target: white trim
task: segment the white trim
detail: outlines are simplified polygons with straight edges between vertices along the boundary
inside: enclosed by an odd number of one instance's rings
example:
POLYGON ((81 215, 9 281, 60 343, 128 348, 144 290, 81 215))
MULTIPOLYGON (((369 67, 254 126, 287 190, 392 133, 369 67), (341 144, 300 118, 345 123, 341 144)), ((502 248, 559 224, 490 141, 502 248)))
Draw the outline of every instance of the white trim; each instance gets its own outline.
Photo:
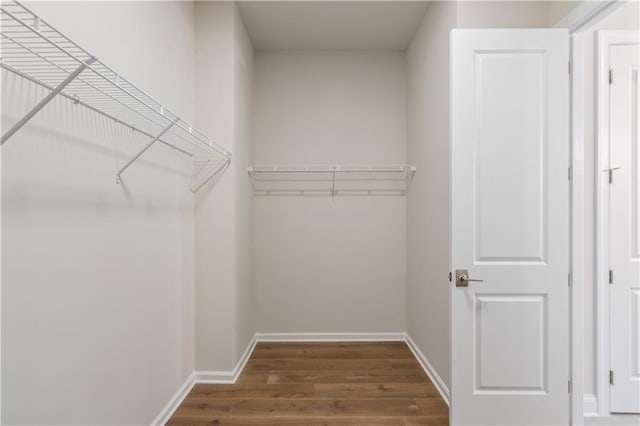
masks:
POLYGON ((449 405, 449 389, 437 372, 432 366, 426 357, 407 333, 406 336, 406 343, 418 361, 420 365, 436 388, 447 405, 449 405))
MULTIPOLYGON (((0 256, 0 425, 2 422, 2 354, 2 332, 1 334, 2 326, 2 308, 1 310, 2 304, 2 256, 0 256)), ((2 185, 0 185, 0 253, 2 253, 2 213, 2 185)), ((0 176, 2 176, 2 151, 0 148, 0 176)))
POLYGON ((609 49, 615 45, 638 44, 638 32, 625 30, 605 30, 597 31, 596 46, 597 57, 596 76, 596 144, 597 157, 596 166, 596 306, 596 383, 599 416, 606 416, 610 415, 610 387, 609 382, 610 356, 609 352, 610 344, 609 326, 610 322, 610 290, 608 280, 609 258, 609 235, 608 231, 609 219, 609 193, 608 174, 604 172, 610 167, 609 156, 609 121, 610 87, 608 79, 610 66, 609 49))
POLYGON ((389 333, 256 333, 255 337, 258 342, 330 342, 376 341, 406 341, 406 333, 402 332, 391 332, 389 333))
POLYGON ((584 307, 585 255, 585 234, 584 230, 585 202, 584 155, 584 87, 585 83, 584 64, 584 34, 577 34, 571 37, 571 59, 572 63, 571 96, 571 216, 571 265, 572 283, 570 296, 571 310, 571 374, 572 386, 571 409, 571 424, 580 425, 584 424, 585 405, 583 396, 584 390, 584 307))
POLYGON ((195 371, 195 377, 196 383, 223 384, 234 384, 242 372, 254 349, 257 342, 257 335, 254 335, 241 357, 238 361, 234 369, 230 371, 195 371))
POLYGON ((247 347, 242 355, 239 360, 234 370, 233 382, 235 383, 242 372, 244 368, 255 348, 257 341, 256 335, 254 334, 247 347))
MULTIPOLYGON (((614 0, 605 2, 584 2, 573 9, 570 13, 557 23, 553 27, 568 27, 572 36, 572 72, 571 101, 572 179, 571 238, 572 254, 571 267, 573 283, 571 293, 571 369, 572 381, 571 416, 572 424, 580 425, 584 423, 584 416, 593 416, 594 413, 608 415, 608 353, 598 348, 607 338, 607 327, 599 323, 609 305, 596 293, 596 328, 595 332, 596 338, 595 370, 596 380, 596 391, 602 398, 583 397, 584 384, 584 284, 586 267, 584 250, 585 238, 584 220, 586 208, 585 204, 584 155, 584 121, 585 113, 584 94, 585 90, 584 35, 580 31, 602 19, 626 2, 623 0, 614 0), (595 403, 598 409, 592 408, 595 403)), ((603 287, 598 285, 598 275, 596 275, 596 290, 601 291, 603 287)), ((595 208, 599 208, 599 200, 596 193, 595 208)), ((604 268, 601 263, 597 268, 596 274, 604 268)), ((596 210, 596 228, 600 227, 596 210)), ((596 240, 596 250, 600 249, 596 240)), ((599 95, 596 94, 596 106, 599 95)))
POLYGON ((601 19, 625 3, 625 0, 610 0, 606 1, 584 1, 571 10, 566 16, 553 25, 553 27, 560 28, 568 28, 571 35, 572 34, 593 23, 601 19))
POLYGON ((598 403, 596 395, 592 394, 585 394, 583 398, 584 413, 584 417, 599 417, 598 408, 598 403))
POLYGON ((171 417, 175 411, 184 400, 195 384, 202 383, 234 384, 244 368, 254 349, 257 342, 255 334, 232 371, 194 371, 187 379, 153 421, 150 425, 164 425, 171 417))
POLYGON ((208 371, 205 370, 201 371, 194 371, 196 383, 219 384, 235 384, 234 375, 234 371, 208 371))
POLYGON ((176 392, 154 420, 152 421, 151 425, 165 425, 179 406, 184 400, 195 384, 195 373, 191 373, 183 384, 176 392))
POLYGON ((608 372, 610 364, 608 351, 609 339, 608 321, 609 317, 609 291, 607 279, 609 261, 608 256, 608 185, 606 173, 601 172, 609 165, 608 146, 608 135, 609 121, 608 117, 609 95, 608 70, 609 70, 608 43, 605 33, 598 31, 596 35, 596 79, 595 83, 596 129, 596 192, 595 196, 596 206, 596 245, 595 303, 596 307, 595 317, 596 327, 596 370, 595 379, 598 404, 598 412, 600 416, 609 415, 609 393, 608 372))

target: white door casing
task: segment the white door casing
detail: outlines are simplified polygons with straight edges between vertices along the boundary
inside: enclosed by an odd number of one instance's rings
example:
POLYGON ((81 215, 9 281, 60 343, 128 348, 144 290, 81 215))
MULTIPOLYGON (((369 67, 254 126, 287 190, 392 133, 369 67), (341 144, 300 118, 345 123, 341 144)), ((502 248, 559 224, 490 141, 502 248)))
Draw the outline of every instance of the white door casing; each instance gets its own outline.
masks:
POLYGON ((609 57, 602 65, 611 71, 611 78, 601 84, 605 94, 600 100, 603 108, 607 108, 605 120, 600 121, 603 140, 599 141, 608 152, 600 175, 603 200, 608 211, 608 239, 608 249, 603 254, 608 265, 608 283, 601 283, 609 289, 610 334, 609 357, 612 374, 610 388, 610 411, 616 413, 640 413, 640 169, 640 147, 638 143, 638 133, 640 129, 638 104, 640 89, 638 84, 640 39, 637 31, 616 31, 598 35, 602 37, 612 36, 602 52, 609 57))
POLYGON ((451 39, 452 143, 451 209, 452 269, 466 269, 470 279, 483 279, 458 288, 454 277, 451 290, 452 362, 451 425, 557 425, 569 423, 569 197, 569 38, 567 29, 487 29, 483 30, 453 30, 451 39))

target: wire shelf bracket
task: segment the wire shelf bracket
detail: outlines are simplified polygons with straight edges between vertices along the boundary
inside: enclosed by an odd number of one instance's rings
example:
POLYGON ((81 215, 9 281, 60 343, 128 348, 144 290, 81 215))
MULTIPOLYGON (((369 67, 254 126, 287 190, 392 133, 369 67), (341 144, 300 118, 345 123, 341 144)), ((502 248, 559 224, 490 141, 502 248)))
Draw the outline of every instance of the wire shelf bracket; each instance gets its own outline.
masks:
POLYGON ((96 60, 96 58, 90 58, 82 64, 55 88, 29 112, 9 129, 1 138, 0 145, 2 145, 15 133, 22 127, 57 95, 82 72, 85 68, 96 60))
POLYGON ((116 184, 121 182, 120 178, 122 173, 156 142, 180 119, 176 119, 166 127, 154 138, 143 148, 136 154, 118 171, 116 179, 116 184))
POLYGON ((195 192, 208 182, 226 170, 232 158, 231 153, 210 139, 163 105, 54 28, 18 1, 2 0, 0 4, 0 67, 48 90, 48 94, 1 136, 0 145, 5 143, 58 95, 149 138, 149 142, 128 161, 116 174, 116 182, 120 184, 122 173, 128 168, 152 146, 158 142, 192 158, 193 168, 191 191, 195 192))

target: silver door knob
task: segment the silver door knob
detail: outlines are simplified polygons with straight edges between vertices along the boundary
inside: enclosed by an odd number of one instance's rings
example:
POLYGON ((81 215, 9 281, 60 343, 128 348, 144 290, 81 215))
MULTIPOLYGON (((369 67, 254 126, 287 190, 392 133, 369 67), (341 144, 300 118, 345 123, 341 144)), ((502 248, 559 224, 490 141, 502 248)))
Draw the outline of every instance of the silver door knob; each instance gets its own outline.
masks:
POLYGON ((456 270, 456 287, 468 287, 468 283, 471 282, 483 282, 483 280, 479 279, 470 279, 468 275, 469 275, 467 270, 456 270))

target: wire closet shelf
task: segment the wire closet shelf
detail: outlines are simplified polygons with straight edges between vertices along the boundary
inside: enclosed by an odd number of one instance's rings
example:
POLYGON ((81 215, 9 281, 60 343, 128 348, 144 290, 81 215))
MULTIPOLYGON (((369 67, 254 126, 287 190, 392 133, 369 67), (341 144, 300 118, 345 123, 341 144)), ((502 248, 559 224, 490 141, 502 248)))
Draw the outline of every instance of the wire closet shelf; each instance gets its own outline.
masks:
POLYGON ((149 138, 148 143, 117 171, 116 182, 120 184, 121 174, 155 143, 159 142, 193 158, 193 169, 191 189, 194 193, 214 177, 225 170, 231 159, 231 153, 212 141, 177 115, 47 23, 19 2, 3 0, 0 4, 1 39, 0 44, 0 66, 50 91, 43 99, 9 129, 2 134, 1 145, 5 142, 57 95, 83 106, 149 138))
POLYGON ((248 168, 248 173, 252 183, 255 195, 374 195, 406 195, 411 181, 416 171, 416 166, 401 164, 403 165, 319 165, 297 166, 255 165, 248 168))

